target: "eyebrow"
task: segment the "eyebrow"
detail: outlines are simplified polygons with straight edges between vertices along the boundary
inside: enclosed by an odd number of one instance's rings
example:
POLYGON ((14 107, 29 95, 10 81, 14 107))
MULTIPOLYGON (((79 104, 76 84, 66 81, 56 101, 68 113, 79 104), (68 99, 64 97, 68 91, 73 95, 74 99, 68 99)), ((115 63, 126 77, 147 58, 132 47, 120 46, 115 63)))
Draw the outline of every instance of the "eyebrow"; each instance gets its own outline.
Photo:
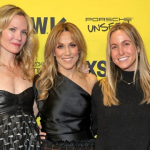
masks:
MULTIPOLYGON (((75 43, 76 45, 76 42, 74 41, 73 41, 68 44, 75 43)), ((59 42, 56 44, 64 44, 60 42, 59 42)))
POLYGON ((131 42, 131 40, 125 40, 120 43, 128 42, 131 42))
MULTIPOLYGON (((130 40, 125 40, 120 43, 131 42, 131 40, 130 40)), ((112 43, 114 44, 109 45, 111 46, 114 45, 118 45, 116 44, 112 43)))
MULTIPOLYGON (((10 27, 18 29, 16 26, 12 25, 10 25, 10 27)), ((26 29, 21 29, 24 31, 28 31, 28 28, 24 28, 26 29)))

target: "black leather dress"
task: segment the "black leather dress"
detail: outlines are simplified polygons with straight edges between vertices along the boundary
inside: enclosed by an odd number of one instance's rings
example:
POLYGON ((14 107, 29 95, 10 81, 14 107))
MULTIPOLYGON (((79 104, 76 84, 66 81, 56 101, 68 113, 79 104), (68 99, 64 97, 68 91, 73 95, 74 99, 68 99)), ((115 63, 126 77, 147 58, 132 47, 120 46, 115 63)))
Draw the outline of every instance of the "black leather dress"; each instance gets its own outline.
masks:
POLYGON ((70 150, 83 149, 92 150, 94 147, 95 139, 94 141, 93 136, 91 130, 91 116, 90 118, 91 110, 91 96, 83 89, 78 85, 68 78, 59 73, 54 87, 49 91, 49 97, 45 100, 39 101, 39 109, 41 116, 41 122, 43 131, 47 133, 47 142, 44 144, 43 149, 47 149, 63 150, 61 149, 70 150))
POLYGON ((13 94, 9 92, 1 90, 0 91, 0 150, 39 150, 40 148, 40 142, 38 134, 38 129, 35 118, 33 114, 34 93, 33 87, 31 87, 19 94, 13 94))

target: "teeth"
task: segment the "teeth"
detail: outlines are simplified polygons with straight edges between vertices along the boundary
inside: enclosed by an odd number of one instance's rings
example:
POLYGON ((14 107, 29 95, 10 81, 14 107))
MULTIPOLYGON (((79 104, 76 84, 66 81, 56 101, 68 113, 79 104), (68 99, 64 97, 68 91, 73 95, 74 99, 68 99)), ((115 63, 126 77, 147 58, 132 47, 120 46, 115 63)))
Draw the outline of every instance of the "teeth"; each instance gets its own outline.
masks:
POLYGON ((67 59, 62 59, 68 61, 69 61, 73 58, 65 58, 67 59))
POLYGON ((128 59, 128 57, 124 57, 122 58, 118 59, 121 61, 128 59))

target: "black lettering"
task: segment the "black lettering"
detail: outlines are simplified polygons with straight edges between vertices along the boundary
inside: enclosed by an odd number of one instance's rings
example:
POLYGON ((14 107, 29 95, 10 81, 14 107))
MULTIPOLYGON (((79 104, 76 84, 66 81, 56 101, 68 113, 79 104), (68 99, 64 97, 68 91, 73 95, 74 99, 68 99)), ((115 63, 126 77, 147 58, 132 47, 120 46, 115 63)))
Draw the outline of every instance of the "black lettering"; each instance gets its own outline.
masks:
POLYGON ((97 71, 97 75, 100 77, 105 77, 106 70, 105 66, 106 68, 106 61, 99 61, 97 64, 97 68, 101 71, 97 71), (103 71, 105 73, 100 72, 103 71), (104 64, 105 67, 103 67, 104 64))
POLYGON ((96 30, 100 31, 100 28, 103 24, 102 25, 98 25, 98 27, 94 26, 94 33, 96 30))
POLYGON ((129 24, 130 20, 131 22, 133 18, 132 18, 129 17, 125 18, 125 22, 126 20, 129 24))
POLYGON ((93 32, 94 28, 93 24, 91 29, 90 30, 90 25, 87 26, 89 32, 93 32))
POLYGON ((127 21, 129 23, 130 20, 131 22, 133 18, 129 17, 124 18, 120 18, 116 17, 112 18, 108 17, 109 18, 105 17, 107 18, 101 18, 96 17, 92 18, 85 18, 85 21, 91 21, 95 22, 102 21, 108 21, 106 22, 115 21, 113 22, 120 21, 127 21))
POLYGON ((102 26, 106 23, 104 23, 100 26, 102 27, 102 31, 107 31, 108 29, 108 27, 106 26, 102 26))
POLYGON ((112 18, 112 21, 118 21, 118 18, 112 18))
POLYGON ((119 18, 118 21, 125 21, 124 17, 123 19, 119 18))
POLYGON ((106 25, 105 23, 100 24, 99 23, 97 28, 95 25, 93 25, 91 27, 91 29, 89 24, 87 27, 88 27, 88 31, 90 32, 103 31, 104 32, 108 30, 112 27, 113 24, 114 26, 114 22, 110 23, 106 25))
POLYGON ((40 68, 34 68, 35 73, 39 73, 40 72, 40 68))
POLYGON ((92 18, 93 21, 98 21, 98 18, 92 18))
POLYGON ((42 23, 41 17, 37 17, 36 24, 34 19, 32 16, 31 18, 33 21, 33 25, 36 32, 37 34, 39 29, 40 29, 40 33, 43 34, 45 34, 46 30, 47 23, 48 17, 44 17, 43 24, 42 23))
POLYGON ((105 21, 105 18, 99 18, 99 21, 105 21))
POLYGON ((43 62, 35 62, 34 65, 34 67, 40 67, 45 63, 43 62))
POLYGON ((109 29, 115 24, 113 22, 108 24, 108 29, 109 29))
POLYGON ((112 21, 112 18, 106 18, 106 21, 112 21))
POLYGON ((95 76, 96 74, 94 70, 94 67, 97 61, 93 61, 91 65, 89 61, 87 61, 87 63, 90 69, 90 72, 94 74, 95 76))
POLYGON ((87 18, 84 20, 89 21, 93 20, 91 19, 93 18, 87 18))
MULTIPOLYGON (((50 18, 51 29, 52 31, 52 29, 55 25, 55 18, 53 17, 50 18)), ((63 22, 65 22, 67 20, 63 17, 58 23, 63 22)))

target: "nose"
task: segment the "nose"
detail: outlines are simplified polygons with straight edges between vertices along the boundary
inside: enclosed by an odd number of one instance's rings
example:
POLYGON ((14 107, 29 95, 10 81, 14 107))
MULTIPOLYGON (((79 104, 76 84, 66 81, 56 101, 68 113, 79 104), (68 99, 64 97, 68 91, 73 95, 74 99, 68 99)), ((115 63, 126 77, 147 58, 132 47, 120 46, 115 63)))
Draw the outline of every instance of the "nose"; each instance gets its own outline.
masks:
POLYGON ((20 33, 19 31, 15 33, 15 39, 21 41, 22 37, 21 31, 20 33))
POLYGON ((121 45, 118 49, 119 56, 120 55, 124 55, 124 50, 122 46, 121 45))
POLYGON ((63 53, 67 56, 71 54, 70 48, 68 47, 65 48, 65 53, 63 53))

